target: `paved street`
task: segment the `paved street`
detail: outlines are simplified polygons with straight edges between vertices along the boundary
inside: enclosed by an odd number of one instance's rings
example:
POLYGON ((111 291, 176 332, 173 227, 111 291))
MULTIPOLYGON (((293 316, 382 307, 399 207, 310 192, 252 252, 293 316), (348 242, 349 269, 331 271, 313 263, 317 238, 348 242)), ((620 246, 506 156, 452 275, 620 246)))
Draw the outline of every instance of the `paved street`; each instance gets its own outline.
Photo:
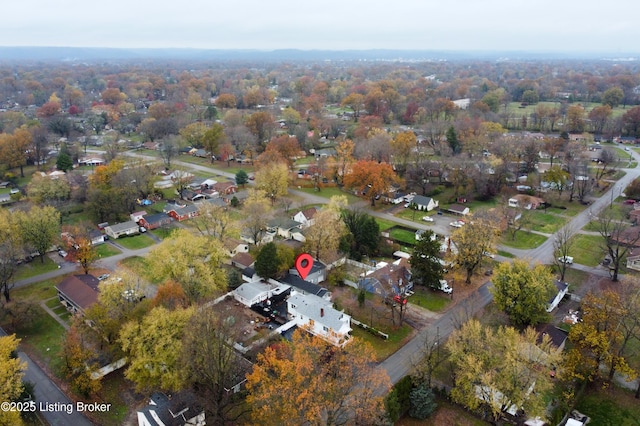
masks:
MULTIPOLYGON (((454 330, 455 319, 469 316, 479 311, 492 301, 492 296, 489 290, 491 283, 486 283, 465 301, 461 301, 432 324, 424 328, 408 343, 380 364, 379 368, 385 369, 393 384, 398 382, 404 376, 411 373, 413 363, 417 360, 427 337, 431 339, 437 338, 444 339, 454 330)), ((634 179, 640 175, 640 169, 623 169, 627 173, 610 190, 597 200, 587 209, 575 217, 566 225, 578 230, 588 223, 592 215, 597 215, 599 211, 609 205, 612 199, 620 195, 621 188, 625 187, 634 179)), ((26 379, 37 384, 35 393, 38 401, 69 403, 68 399, 24 353, 20 353, 20 357, 29 363, 26 379)), ((415 222, 396 217, 389 213, 368 211, 373 216, 392 221, 412 228, 431 229, 440 234, 450 234, 448 224, 452 218, 446 215, 435 217, 435 221, 430 224, 415 222)), ((501 249, 512 253, 518 257, 527 258, 544 263, 553 263, 553 243, 555 236, 551 235, 541 246, 532 250, 518 250, 501 246, 501 249)), ((43 413, 48 421, 53 425, 90 425, 90 421, 75 411, 70 415, 63 412, 51 412, 43 413)), ((99 261, 94 266, 114 271, 118 262, 132 256, 145 256, 152 247, 136 250, 131 250, 118 246, 122 253, 99 261)), ((18 287, 67 274, 77 270, 77 265, 66 262, 59 269, 34 277, 18 281, 15 286, 18 287)), ((208 166, 175 161, 177 165, 234 179, 234 174, 220 171, 208 166)), ((327 198, 292 189, 290 193, 302 198, 305 204, 325 204, 327 198)), ((608 277, 608 272, 600 268, 590 268, 575 264, 571 267, 608 277)), ((142 158, 153 158, 129 151, 127 155, 142 158)), ((366 207, 367 203, 362 201, 351 208, 366 207)), ((634 151, 630 153, 640 162, 640 155, 634 151)))
MULTIPOLYGON (((32 361, 24 352, 18 350, 18 357, 28 365, 24 376, 24 380, 35 384, 34 391, 35 400, 38 407, 42 404, 58 404, 57 406, 66 408, 70 406, 73 408, 68 414, 66 410, 61 409, 53 411, 42 411, 41 414, 51 426, 90 426, 94 424, 85 417, 85 416, 75 410, 75 405, 42 370, 39 366, 32 361)), ((0 335, 5 336, 7 335, 0 327, 0 335)))

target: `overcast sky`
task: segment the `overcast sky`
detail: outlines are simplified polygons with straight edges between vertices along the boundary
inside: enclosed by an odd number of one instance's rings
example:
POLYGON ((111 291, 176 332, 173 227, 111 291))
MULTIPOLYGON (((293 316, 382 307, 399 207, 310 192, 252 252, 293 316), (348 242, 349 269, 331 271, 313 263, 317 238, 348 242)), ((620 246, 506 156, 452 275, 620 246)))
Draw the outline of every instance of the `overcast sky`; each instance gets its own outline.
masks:
POLYGON ((253 49, 268 50, 290 48, 309 50, 316 49, 344 50, 351 49, 492 50, 558 51, 623 53, 640 51, 640 0, 323 0, 319 1, 265 0, 188 0, 178 1, 156 0, 117 0, 97 1, 75 0, 11 0, 2 5, 2 31, 0 46, 43 46, 253 49))

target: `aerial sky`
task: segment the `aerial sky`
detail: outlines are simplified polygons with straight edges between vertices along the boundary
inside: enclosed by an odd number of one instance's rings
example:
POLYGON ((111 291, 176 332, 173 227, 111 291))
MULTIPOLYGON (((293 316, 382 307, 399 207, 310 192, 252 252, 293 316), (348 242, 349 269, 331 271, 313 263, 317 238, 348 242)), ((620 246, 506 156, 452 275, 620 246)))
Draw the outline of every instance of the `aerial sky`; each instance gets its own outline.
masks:
POLYGON ((627 53, 640 52, 640 2, 636 0, 325 0, 318 1, 267 0, 187 0, 179 1, 157 0, 120 0, 98 1, 70 0, 11 0, 2 5, 2 31, 0 46, 52 46, 75 47, 253 49, 263 50, 288 49, 318 50, 387 49, 487 51, 590 52, 627 53))

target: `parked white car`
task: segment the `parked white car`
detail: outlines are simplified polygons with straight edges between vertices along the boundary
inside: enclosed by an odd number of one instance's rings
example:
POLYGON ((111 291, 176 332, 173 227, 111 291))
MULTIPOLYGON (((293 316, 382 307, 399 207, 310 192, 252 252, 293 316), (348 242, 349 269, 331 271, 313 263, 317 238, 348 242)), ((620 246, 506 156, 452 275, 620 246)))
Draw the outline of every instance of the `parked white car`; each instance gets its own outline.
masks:
POLYGON ((451 227, 460 228, 463 226, 463 223, 458 221, 454 221, 449 224, 451 227))
POLYGON ((569 256, 563 256, 558 258, 558 262, 568 264, 573 264, 573 257, 569 256))
POLYGON ((445 280, 439 280, 440 287, 437 289, 443 291, 444 293, 451 294, 453 290, 448 284, 449 283, 445 280))
POLYGON ((429 216, 423 216, 422 219, 423 221, 430 222, 434 222, 434 221, 433 217, 429 216))

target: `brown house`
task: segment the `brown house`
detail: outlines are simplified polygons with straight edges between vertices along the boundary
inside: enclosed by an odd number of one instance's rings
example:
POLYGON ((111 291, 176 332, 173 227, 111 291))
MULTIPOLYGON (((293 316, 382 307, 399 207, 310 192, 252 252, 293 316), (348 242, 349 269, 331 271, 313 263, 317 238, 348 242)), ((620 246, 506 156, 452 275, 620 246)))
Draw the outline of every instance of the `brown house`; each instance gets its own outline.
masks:
POLYGON ((84 275, 73 275, 69 276, 63 280, 55 287, 57 291, 59 300, 70 312, 83 314, 85 309, 97 301, 99 290, 98 291, 99 280, 92 275, 86 274, 84 275))
POLYGON ((216 182, 212 187, 212 189, 218 192, 219 194, 224 195, 228 195, 236 193, 238 188, 236 184, 232 182, 216 182))

